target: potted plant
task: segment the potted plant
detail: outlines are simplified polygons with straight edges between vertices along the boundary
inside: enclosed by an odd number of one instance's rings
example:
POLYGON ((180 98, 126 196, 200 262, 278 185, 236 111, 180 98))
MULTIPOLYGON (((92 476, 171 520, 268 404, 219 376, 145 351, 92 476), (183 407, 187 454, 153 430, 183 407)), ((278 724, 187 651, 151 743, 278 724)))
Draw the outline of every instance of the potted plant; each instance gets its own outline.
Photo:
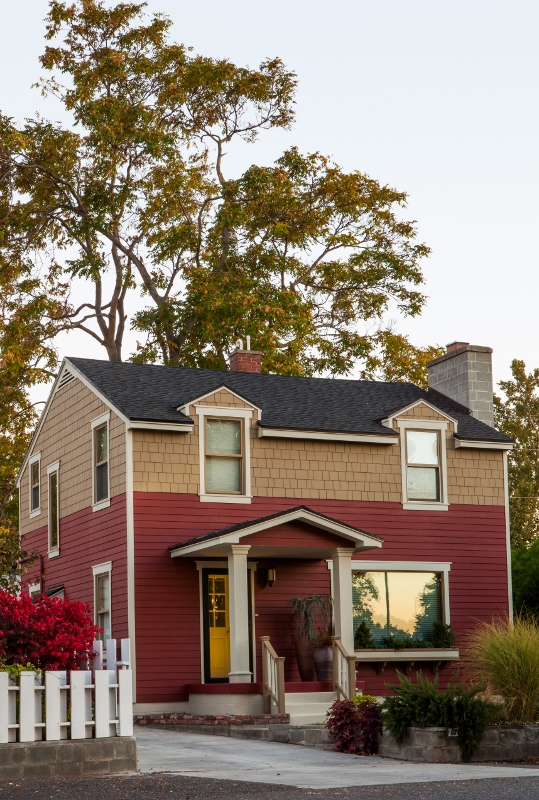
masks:
POLYGON ((332 623, 332 601, 330 596, 314 594, 304 598, 292 598, 290 602, 292 607, 295 622, 296 634, 296 655, 300 676, 303 681, 332 680, 332 651, 331 647, 332 623))

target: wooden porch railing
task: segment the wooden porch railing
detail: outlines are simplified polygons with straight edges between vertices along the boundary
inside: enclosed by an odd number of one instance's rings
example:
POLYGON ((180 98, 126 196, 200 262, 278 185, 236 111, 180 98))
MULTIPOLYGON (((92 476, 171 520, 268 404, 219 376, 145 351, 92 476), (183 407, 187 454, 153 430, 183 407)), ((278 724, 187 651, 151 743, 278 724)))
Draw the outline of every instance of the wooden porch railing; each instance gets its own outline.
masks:
POLYGON ((333 678, 334 690, 336 691, 338 700, 342 698, 350 700, 356 695, 356 671, 355 667, 356 659, 355 655, 349 655, 346 651, 342 644, 339 636, 333 636, 333 678))
POLYGON ((284 665, 285 657, 278 657, 270 642, 270 636, 261 636, 262 649, 263 693, 264 713, 271 713, 272 710, 271 705, 273 700, 279 714, 285 714, 285 694, 284 665))

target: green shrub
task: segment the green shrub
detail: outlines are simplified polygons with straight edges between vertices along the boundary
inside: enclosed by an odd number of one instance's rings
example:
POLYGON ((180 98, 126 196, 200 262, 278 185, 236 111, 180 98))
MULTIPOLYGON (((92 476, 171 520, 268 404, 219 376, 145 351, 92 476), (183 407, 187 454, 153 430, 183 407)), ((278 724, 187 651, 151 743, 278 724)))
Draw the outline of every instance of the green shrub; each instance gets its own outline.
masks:
POLYGON ((498 618, 489 623, 485 622, 481 623, 468 635, 466 655, 470 662, 469 672, 475 679, 486 683, 492 693, 503 697, 505 704, 505 712, 510 721, 533 722, 537 721, 539 697, 539 624, 533 617, 519 617, 512 622, 506 618, 498 618))
POLYGON ((463 684, 458 684, 453 680, 443 693, 439 691, 438 675, 432 682, 425 678, 420 671, 416 676, 416 684, 398 671, 399 685, 387 685, 395 692, 395 696, 386 696, 382 707, 383 723, 398 744, 402 743, 408 735, 410 727, 444 727, 448 733, 449 729, 458 729, 458 739, 463 761, 469 761, 480 741, 488 723, 494 719, 499 710, 496 705, 476 696, 485 689, 482 685, 468 688, 463 684))

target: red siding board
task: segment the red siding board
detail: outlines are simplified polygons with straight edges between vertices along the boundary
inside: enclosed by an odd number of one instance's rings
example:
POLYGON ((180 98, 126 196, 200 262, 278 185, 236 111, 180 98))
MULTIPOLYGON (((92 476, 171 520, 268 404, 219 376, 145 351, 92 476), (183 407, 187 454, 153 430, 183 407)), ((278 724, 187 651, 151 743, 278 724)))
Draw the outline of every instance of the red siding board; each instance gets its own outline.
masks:
MULTIPOLYGON (((47 527, 40 528, 24 537, 23 546, 28 552, 37 551, 44 555, 44 589, 63 584, 70 599, 90 604, 93 615, 94 591, 92 566, 108 561, 112 562, 111 610, 113 635, 119 639, 127 636, 127 564, 125 494, 111 499, 110 507, 94 513, 90 507, 60 520, 60 556, 49 560, 47 553, 47 527)), ((39 582, 39 562, 35 562, 25 575, 24 584, 39 582)))
MULTIPOLYGON (((507 612, 507 582, 504 508, 500 507, 451 505, 448 512, 405 512, 399 504, 340 501, 292 500, 284 498, 254 498, 251 505, 222 505, 201 503, 197 495, 135 494, 135 564, 137 651, 137 698, 138 702, 175 701, 183 697, 184 684, 201 682, 200 645, 199 578, 193 559, 171 559, 168 546, 233 524, 266 516, 301 504, 383 538, 383 548, 355 557, 368 565, 368 561, 425 561, 452 562, 450 581, 451 622, 460 639, 474 621, 507 612)), ((279 654, 285 656, 285 676, 287 681, 299 680, 294 655, 294 636, 289 602, 292 597, 314 593, 330 593, 329 572, 325 561, 272 559, 271 563, 277 570, 277 582, 273 588, 265 586, 265 570, 270 561, 259 559, 255 582, 255 628, 257 647, 257 678, 261 676, 259 642, 260 635, 269 635, 279 654)), ((254 543, 311 544, 325 540, 328 535, 303 525, 283 525, 244 540, 254 543)), ((395 668, 389 668, 379 677, 369 665, 360 665, 357 676, 366 681, 366 691, 379 694, 385 691, 385 682, 395 682, 395 668)), ((446 669, 442 675, 442 684, 450 671, 446 669)))

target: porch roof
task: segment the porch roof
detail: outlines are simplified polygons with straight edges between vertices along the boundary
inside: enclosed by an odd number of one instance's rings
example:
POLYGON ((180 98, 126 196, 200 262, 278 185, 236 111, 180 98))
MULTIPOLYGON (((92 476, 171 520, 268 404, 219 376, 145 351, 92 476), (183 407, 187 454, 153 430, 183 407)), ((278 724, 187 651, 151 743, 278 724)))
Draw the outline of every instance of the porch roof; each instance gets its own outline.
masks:
MULTIPOLYGON (((299 506, 264 517, 246 521, 170 546, 171 558, 197 555, 225 556, 228 552, 227 545, 238 544, 244 537, 263 532, 269 529, 289 523, 302 523, 331 535, 331 539, 338 537, 343 540, 340 546, 352 549, 356 552, 380 548, 383 542, 382 538, 317 512, 305 506, 299 506)), ((250 555, 261 557, 322 558, 329 557, 338 545, 334 541, 330 541, 302 545, 294 544, 290 546, 268 542, 253 544, 250 555)))

